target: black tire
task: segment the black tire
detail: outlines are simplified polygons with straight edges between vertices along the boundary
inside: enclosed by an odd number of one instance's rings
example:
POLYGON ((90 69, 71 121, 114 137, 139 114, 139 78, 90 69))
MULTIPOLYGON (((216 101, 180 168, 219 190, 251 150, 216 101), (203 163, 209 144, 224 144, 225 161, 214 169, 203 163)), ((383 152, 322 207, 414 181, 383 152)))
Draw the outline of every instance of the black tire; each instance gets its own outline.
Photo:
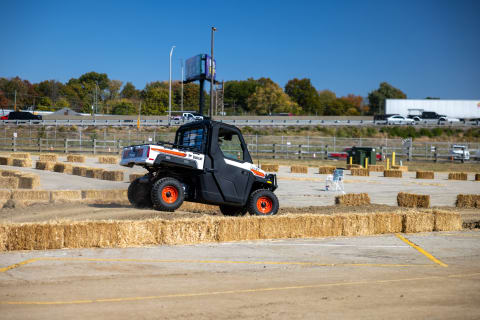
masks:
POLYGON ((245 207, 241 207, 225 205, 220 205, 220 210, 224 216, 242 216, 246 214, 247 212, 247 208, 245 207))
POLYGON ((176 178, 167 177, 158 180, 154 183, 151 192, 151 199, 153 203, 154 209, 162 211, 168 211, 172 212, 181 206, 184 200, 184 190, 182 185, 176 178))
POLYGON ((140 208, 152 208, 153 205, 151 199, 151 191, 152 187, 150 183, 139 183, 140 177, 131 183, 128 188, 128 194, 127 192, 129 202, 135 207, 140 208))
POLYGON ((253 192, 252 192, 249 198, 247 205, 248 210, 251 215, 258 215, 262 216, 269 215, 275 215, 278 211, 279 207, 279 203, 278 199, 275 194, 271 191, 266 189, 259 189, 253 192))

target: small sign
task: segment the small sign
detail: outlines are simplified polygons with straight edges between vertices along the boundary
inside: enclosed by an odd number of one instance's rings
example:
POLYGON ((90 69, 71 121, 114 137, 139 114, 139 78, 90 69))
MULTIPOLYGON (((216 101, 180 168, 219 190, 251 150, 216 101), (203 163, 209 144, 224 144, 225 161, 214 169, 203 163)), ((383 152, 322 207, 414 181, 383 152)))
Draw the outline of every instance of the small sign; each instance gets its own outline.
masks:
POLYGON ((152 138, 150 136, 148 139, 149 142, 152 142, 152 138))
POLYGON ((17 138, 17 132, 14 132, 13 135, 14 138, 17 138))
POLYGON ((291 142, 287 142, 287 145, 291 145, 291 142))
POLYGON ((435 152, 436 151, 436 147, 435 146, 431 146, 431 152, 435 152))

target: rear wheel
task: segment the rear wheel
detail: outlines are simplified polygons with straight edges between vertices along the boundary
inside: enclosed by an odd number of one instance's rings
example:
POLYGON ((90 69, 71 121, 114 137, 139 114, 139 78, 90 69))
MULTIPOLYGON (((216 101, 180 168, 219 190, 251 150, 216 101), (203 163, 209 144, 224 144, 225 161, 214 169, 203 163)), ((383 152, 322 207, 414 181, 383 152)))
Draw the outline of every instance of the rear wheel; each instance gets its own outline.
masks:
POLYGON ((168 177, 157 180, 154 184, 151 193, 151 199, 156 210, 165 211, 173 211, 180 207, 184 200, 184 190, 182 184, 176 179, 168 177))
POLYGON ((278 211, 279 207, 279 203, 278 199, 275 194, 271 191, 266 189, 260 189, 255 191, 251 194, 249 198, 247 207, 250 214, 255 215, 275 215, 278 211))
POLYGON ((140 208, 151 208, 153 205, 151 199, 151 191, 152 187, 150 183, 140 183, 140 177, 132 182, 129 186, 127 194, 129 202, 135 207, 140 208))
POLYGON ((246 214, 247 210, 247 208, 245 207, 240 207, 225 205, 220 205, 220 210, 224 216, 242 216, 246 214))

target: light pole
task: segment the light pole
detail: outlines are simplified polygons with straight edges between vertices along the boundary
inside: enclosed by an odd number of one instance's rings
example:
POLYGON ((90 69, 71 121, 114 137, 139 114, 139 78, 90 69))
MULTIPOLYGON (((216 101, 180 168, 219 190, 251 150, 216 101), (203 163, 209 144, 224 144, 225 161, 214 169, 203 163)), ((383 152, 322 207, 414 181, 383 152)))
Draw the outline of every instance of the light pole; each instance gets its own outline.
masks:
POLYGON ((181 85, 181 110, 183 113, 183 97, 184 91, 183 93, 184 87, 184 71, 183 58, 181 61, 181 74, 182 78, 181 85))
POLYGON ((171 87, 172 69, 172 55, 173 51, 176 46, 172 46, 171 49, 170 54, 170 58, 169 62, 170 62, 169 83, 169 110, 168 119, 168 123, 170 126, 171 112, 171 87))
POLYGON ((211 27, 211 70, 210 74, 211 78, 210 95, 210 102, 209 115, 212 119, 213 117, 213 110, 214 98, 213 94, 214 78, 215 74, 214 61, 214 33, 217 29, 215 27, 211 27))

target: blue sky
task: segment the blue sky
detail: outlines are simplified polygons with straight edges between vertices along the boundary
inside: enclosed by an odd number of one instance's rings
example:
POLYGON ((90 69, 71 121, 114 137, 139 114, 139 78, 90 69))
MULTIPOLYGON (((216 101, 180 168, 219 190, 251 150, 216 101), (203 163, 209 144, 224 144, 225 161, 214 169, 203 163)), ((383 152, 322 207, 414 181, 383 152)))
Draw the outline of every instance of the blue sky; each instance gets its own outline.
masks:
POLYGON ((217 79, 240 80, 248 78, 270 77, 282 87, 292 78, 310 78, 317 89, 329 89, 341 96, 351 93, 365 96, 384 80, 404 91, 409 98, 440 97, 444 99, 480 99, 480 1, 441 0, 423 1, 247 1, 14 1, 0 0, 2 43, 0 51, 0 77, 19 76, 32 82, 53 79, 63 82, 90 71, 107 73, 110 78, 132 82, 141 90, 147 82, 168 79, 170 46, 176 45, 173 56, 173 79, 180 79, 180 60, 210 51, 210 26, 218 27, 215 37, 215 55, 217 62, 217 79))

